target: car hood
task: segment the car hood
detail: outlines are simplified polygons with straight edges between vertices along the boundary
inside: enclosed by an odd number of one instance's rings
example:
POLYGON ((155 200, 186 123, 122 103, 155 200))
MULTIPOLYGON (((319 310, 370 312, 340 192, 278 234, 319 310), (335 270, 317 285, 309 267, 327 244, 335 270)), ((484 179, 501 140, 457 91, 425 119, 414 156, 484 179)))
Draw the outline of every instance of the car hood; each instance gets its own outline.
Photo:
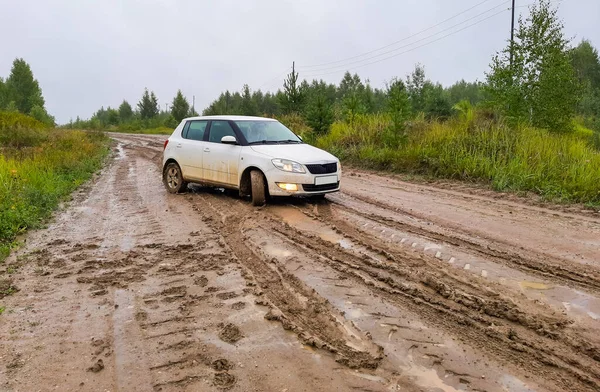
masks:
POLYGON ((327 152, 307 144, 280 144, 256 145, 250 146, 254 151, 268 156, 272 158, 276 158, 292 160, 304 164, 321 163, 339 161, 336 157, 327 152))

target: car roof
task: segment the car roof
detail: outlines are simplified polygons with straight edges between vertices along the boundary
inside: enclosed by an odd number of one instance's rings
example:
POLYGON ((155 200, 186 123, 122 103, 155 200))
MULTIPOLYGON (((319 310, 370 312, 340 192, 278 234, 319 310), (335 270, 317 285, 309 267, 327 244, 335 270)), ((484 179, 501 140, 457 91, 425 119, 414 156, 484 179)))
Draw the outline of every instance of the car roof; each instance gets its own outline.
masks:
POLYGON ((250 116, 228 115, 213 115, 211 116, 199 116, 186 118, 183 120, 222 120, 243 121, 278 121, 275 119, 262 117, 250 116))

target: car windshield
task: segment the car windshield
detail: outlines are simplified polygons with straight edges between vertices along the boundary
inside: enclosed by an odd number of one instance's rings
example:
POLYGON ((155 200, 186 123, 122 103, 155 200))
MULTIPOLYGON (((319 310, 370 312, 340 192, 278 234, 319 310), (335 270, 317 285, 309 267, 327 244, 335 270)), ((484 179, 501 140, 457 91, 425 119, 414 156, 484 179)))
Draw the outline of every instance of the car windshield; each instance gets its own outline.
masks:
POLYGON ((246 139, 249 144, 285 144, 302 143, 301 139, 297 136, 289 129, 277 121, 273 121, 247 120, 234 121, 246 139))

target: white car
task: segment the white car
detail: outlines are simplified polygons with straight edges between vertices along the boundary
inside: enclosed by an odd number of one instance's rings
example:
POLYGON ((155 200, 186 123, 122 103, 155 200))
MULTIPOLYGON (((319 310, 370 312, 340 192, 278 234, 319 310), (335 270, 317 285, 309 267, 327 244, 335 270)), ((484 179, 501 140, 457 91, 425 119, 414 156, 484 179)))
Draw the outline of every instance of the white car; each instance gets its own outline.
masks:
POLYGON ((241 196, 251 196, 253 205, 264 205, 268 196, 310 196, 323 197, 327 193, 339 191, 340 187, 341 169, 339 160, 329 153, 304 143, 300 137, 276 120, 268 118, 240 116, 204 116, 184 119, 165 142, 163 156, 163 181, 167 190, 172 193, 180 193, 186 191, 188 183, 197 183, 238 190, 241 196))

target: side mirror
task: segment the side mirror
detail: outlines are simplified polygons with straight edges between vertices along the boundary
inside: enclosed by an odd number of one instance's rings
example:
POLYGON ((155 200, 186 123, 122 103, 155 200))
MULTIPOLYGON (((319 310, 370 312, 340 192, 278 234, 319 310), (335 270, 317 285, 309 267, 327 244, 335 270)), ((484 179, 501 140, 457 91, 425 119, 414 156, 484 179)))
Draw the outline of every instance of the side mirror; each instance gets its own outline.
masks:
POLYGON ((235 137, 233 136, 225 136, 221 138, 221 143, 226 144, 230 144, 232 145, 237 144, 237 141, 235 137))

